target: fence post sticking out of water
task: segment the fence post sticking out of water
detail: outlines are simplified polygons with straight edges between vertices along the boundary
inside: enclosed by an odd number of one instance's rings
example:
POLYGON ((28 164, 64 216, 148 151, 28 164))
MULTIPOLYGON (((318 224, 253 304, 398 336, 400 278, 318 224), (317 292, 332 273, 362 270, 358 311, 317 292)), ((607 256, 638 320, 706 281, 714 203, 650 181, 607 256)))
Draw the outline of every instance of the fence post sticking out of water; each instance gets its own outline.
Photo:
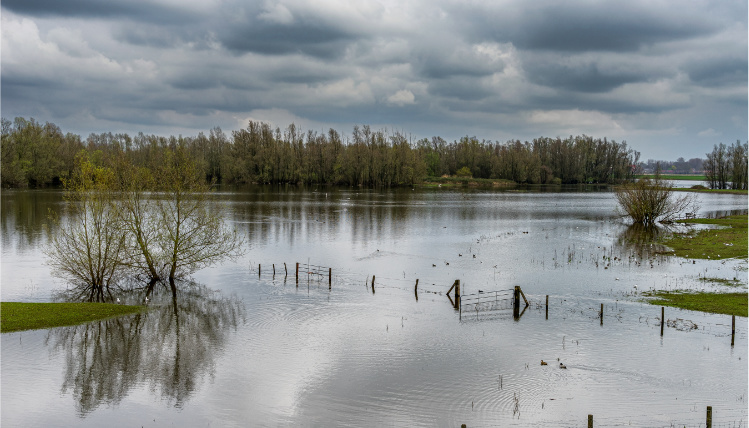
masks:
POLYGON ((419 279, 416 279, 415 288, 415 296, 417 302, 418 300, 418 287, 419 279))
POLYGON ((273 276, 274 278, 276 273, 275 268, 275 264, 272 264, 273 274, 273 276))
POLYGON ((258 267, 258 275, 260 278, 261 272, 261 264, 259 264, 258 267))
POLYGON ((299 281, 299 262, 296 262, 296 269, 295 274, 297 285, 299 281))
POLYGON ((373 294, 375 293, 375 275, 373 275, 371 283, 371 286, 373 294))
POLYGON ((734 346, 735 328, 735 315, 733 315, 732 318, 732 329, 731 340, 731 344, 732 348, 734 346))
POLYGON ((588 428, 593 428, 593 415, 588 414, 588 428))
POLYGON ((548 307, 549 297, 550 296, 546 295, 546 318, 548 321, 548 307))
POLYGON ((457 279, 455 281, 455 304, 458 306, 460 306, 460 281, 461 280, 457 279))
POLYGON ((601 326, 603 323, 603 319, 604 305, 605 304, 601 303, 600 316, 600 322, 601 326))
POLYGON ((288 276, 288 272, 286 262, 284 262, 285 275, 288 276))
POLYGON ((712 406, 707 406, 706 415, 706 427, 708 428, 712 428, 712 406))
POLYGON ((665 312, 665 308, 663 307, 662 307, 661 318, 661 331, 660 333, 662 337, 664 333, 665 318, 664 316, 665 312))
POLYGON ((332 268, 329 268, 329 289, 332 289, 332 268))
POLYGON ((520 293, 520 289, 519 285, 514 287, 513 302, 513 315, 516 320, 519 316, 519 307, 520 293))

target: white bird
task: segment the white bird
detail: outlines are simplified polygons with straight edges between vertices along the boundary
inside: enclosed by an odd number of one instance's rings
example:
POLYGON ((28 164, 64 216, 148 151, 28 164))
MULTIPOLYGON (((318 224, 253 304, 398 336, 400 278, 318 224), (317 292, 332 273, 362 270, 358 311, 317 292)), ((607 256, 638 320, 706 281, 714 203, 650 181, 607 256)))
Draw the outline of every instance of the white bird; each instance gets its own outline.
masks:
POLYGON ((147 296, 144 298, 144 302, 147 303, 149 302, 149 300, 147 296))
POLYGON ((637 285, 634 285, 634 289, 637 289, 638 288, 637 285))
POLYGON ((117 304, 121 303, 120 298, 117 298, 116 301, 117 304))

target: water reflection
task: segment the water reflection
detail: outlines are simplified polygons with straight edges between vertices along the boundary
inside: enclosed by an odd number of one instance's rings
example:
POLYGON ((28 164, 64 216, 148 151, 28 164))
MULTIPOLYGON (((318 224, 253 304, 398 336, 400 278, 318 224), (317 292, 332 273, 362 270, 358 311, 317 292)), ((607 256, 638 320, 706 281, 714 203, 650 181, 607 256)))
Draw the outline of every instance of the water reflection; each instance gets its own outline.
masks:
POLYGON ((640 224, 632 224, 621 232, 617 238, 616 244, 619 249, 621 254, 629 254, 630 257, 634 256, 641 260, 655 258, 662 255, 668 248, 658 243, 659 238, 674 232, 677 226, 647 226, 640 224))
POLYGON ((82 325, 51 329, 45 342, 55 351, 64 354, 64 379, 61 389, 62 394, 72 392, 75 399, 77 412, 82 418, 102 405, 118 404, 137 386, 144 384, 163 401, 179 409, 185 404, 207 376, 213 376, 216 357, 220 354, 230 335, 241 324, 246 323, 246 312, 243 302, 236 298, 227 298, 199 283, 181 283, 175 307, 170 291, 157 289, 148 311, 136 315, 105 320, 82 325))
POLYGON ((11 248, 19 252, 34 250, 46 241, 51 232, 47 228, 49 209, 53 207, 64 218, 68 212, 59 212, 65 206, 61 204, 62 198, 62 191, 26 191, 3 190, 0 206, 0 229, 2 236, 2 244, 4 251, 11 248))

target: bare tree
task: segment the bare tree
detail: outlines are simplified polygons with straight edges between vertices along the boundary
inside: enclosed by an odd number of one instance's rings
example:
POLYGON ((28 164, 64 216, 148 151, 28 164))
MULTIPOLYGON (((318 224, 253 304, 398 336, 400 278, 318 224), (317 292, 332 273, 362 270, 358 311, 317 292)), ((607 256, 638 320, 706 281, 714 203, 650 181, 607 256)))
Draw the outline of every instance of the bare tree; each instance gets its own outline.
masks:
POLYGON ((633 222, 652 227, 657 222, 664 222, 672 220, 682 212, 688 211, 695 212, 698 208, 698 200, 696 195, 692 193, 686 193, 679 196, 675 196, 670 182, 661 179, 658 173, 654 179, 641 179, 635 182, 622 185, 615 190, 615 195, 619 205, 618 210, 623 211, 623 215, 631 218, 633 222))
POLYGON ((149 191, 155 187, 153 177, 148 169, 131 165, 124 156, 120 156, 115 163, 116 187, 118 197, 116 203, 120 226, 128 234, 128 244, 123 263, 134 269, 136 274, 144 274, 149 280, 149 294, 154 284, 162 278, 158 270, 160 257, 158 250, 158 244, 161 229, 156 214, 156 205, 149 191))
POLYGON ((113 178, 111 171, 91 164, 85 154, 80 154, 78 158, 79 166, 72 178, 65 183, 67 189, 66 198, 73 208, 73 215, 63 222, 54 213, 50 213, 51 220, 59 224, 58 230, 45 250, 54 275, 71 282, 79 291, 78 297, 91 301, 102 302, 111 297, 111 289, 123 275, 125 266, 121 262, 126 247, 126 239, 119 227, 117 210, 112 205, 111 183, 113 178))
POLYGON ((231 258, 240 255, 242 241, 235 230, 231 230, 226 226, 215 205, 207 203, 210 196, 209 189, 195 164, 184 150, 178 147, 173 151, 166 151, 165 160, 156 181, 162 193, 156 200, 158 223, 160 229, 159 252, 163 257, 172 293, 176 296, 176 278, 182 277, 225 258, 231 258))

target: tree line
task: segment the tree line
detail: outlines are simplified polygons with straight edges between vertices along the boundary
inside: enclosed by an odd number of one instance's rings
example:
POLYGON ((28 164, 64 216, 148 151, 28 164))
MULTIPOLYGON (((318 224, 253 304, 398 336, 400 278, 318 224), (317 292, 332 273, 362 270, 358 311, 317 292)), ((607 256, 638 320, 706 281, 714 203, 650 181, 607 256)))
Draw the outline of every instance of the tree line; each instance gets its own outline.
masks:
POLYGON ((2 165, 0 181, 4 187, 40 187, 54 185, 71 176, 76 166, 76 155, 83 150, 95 166, 111 166, 122 158, 135 167, 157 170, 167 151, 182 150, 196 166, 207 183, 241 184, 246 183, 289 183, 384 187, 412 185, 429 177, 460 176, 487 179, 502 179, 531 184, 564 183, 616 183, 632 179, 639 160, 639 153, 629 148, 626 143, 583 135, 564 138, 541 137, 528 141, 511 140, 503 143, 466 136, 450 143, 438 136, 414 141, 399 131, 375 130, 368 125, 356 126, 348 137, 333 128, 325 132, 304 131, 292 124, 283 129, 251 120, 247 127, 227 134, 217 127, 193 137, 148 135, 142 133, 132 136, 122 133, 92 133, 84 140, 78 135, 66 133, 52 123, 41 123, 32 119, 17 118, 12 122, 2 118, 2 165))
POLYGON ((722 143, 714 146, 713 151, 707 154, 707 158, 704 163, 706 181, 711 189, 736 189, 747 190, 748 178, 747 170, 748 156, 747 143, 742 145, 739 140, 734 145, 728 146, 722 143))

